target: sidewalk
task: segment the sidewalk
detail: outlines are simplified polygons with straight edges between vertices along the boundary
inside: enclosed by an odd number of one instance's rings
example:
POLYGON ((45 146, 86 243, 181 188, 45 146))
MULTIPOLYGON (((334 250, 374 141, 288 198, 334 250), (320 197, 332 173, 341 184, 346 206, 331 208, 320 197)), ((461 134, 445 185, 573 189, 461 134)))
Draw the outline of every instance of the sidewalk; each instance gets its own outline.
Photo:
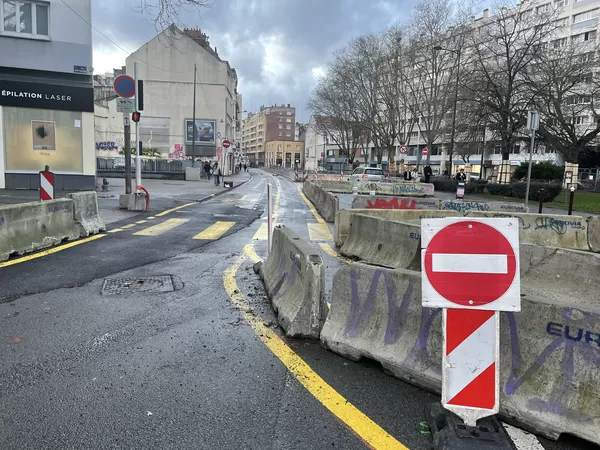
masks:
MULTIPOLYGON (((223 187, 223 181, 219 186, 215 186, 213 180, 191 181, 152 179, 142 179, 142 185, 150 192, 150 211, 160 211, 191 202, 203 201, 214 195, 219 195, 230 190, 223 187)), ((102 178, 98 177, 96 182, 100 214, 107 224, 135 216, 140 213, 119 209, 119 195, 125 193, 125 178, 108 178, 108 191, 101 191, 102 178)), ((32 202, 39 201, 39 190, 0 190, 0 205, 32 202)), ((233 181, 233 189, 250 180, 251 176, 250 168, 249 172, 225 177, 225 181, 233 181)), ((56 198, 64 197, 72 191, 59 191, 54 194, 56 198)), ((131 186, 136 186, 134 181, 131 186)))

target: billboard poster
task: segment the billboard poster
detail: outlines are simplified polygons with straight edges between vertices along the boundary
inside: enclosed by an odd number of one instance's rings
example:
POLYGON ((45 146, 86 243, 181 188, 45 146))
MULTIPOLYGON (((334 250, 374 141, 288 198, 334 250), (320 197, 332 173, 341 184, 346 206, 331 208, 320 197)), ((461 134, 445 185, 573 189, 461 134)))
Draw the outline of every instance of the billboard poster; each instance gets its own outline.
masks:
POLYGON ((31 120, 32 128, 32 141, 34 150, 56 150, 55 137, 56 139, 55 130, 55 122, 51 121, 39 121, 31 120))
POLYGON ((191 144, 194 138, 194 129, 195 131, 195 142, 200 145, 215 145, 215 139, 216 131, 215 133, 216 120, 198 119, 195 120, 195 125, 192 119, 185 119, 186 138, 186 142, 191 144))

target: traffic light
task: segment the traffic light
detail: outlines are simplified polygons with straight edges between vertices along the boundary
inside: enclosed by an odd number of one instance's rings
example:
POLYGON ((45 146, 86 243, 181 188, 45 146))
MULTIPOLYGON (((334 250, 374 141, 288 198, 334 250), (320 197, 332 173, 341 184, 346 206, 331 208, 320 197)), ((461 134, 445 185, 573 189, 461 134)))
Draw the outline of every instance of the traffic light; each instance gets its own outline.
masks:
POLYGON ((139 121, 141 117, 141 113, 138 111, 136 111, 132 113, 132 121, 135 122, 139 122, 139 121))
POLYGON ((143 84, 143 80, 138 80, 138 83, 136 95, 138 98, 138 111, 143 111, 144 109, 144 95, 143 84))

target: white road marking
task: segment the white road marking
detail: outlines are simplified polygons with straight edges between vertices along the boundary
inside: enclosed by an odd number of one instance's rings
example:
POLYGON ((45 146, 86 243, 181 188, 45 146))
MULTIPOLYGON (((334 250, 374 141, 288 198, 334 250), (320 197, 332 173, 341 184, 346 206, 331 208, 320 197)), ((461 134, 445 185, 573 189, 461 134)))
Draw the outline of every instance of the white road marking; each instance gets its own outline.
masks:
POLYGON ((512 426, 507 424, 503 424, 506 430, 513 441, 518 450, 544 450, 544 448, 539 441, 536 436, 528 432, 512 426))

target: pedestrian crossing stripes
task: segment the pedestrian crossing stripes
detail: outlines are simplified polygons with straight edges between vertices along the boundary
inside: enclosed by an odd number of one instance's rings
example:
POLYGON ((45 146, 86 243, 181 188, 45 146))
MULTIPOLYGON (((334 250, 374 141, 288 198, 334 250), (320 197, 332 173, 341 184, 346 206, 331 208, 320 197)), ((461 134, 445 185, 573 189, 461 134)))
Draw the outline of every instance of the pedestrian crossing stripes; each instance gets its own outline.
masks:
POLYGON ((235 225, 235 222, 225 222, 219 221, 214 224, 195 236, 194 235, 194 239, 199 240, 215 240, 221 237, 235 225))
POLYGON ((136 236, 156 236, 160 235, 181 225, 189 221, 189 219, 177 219, 169 219, 163 222, 156 225, 151 226, 142 230, 133 234, 136 236))

